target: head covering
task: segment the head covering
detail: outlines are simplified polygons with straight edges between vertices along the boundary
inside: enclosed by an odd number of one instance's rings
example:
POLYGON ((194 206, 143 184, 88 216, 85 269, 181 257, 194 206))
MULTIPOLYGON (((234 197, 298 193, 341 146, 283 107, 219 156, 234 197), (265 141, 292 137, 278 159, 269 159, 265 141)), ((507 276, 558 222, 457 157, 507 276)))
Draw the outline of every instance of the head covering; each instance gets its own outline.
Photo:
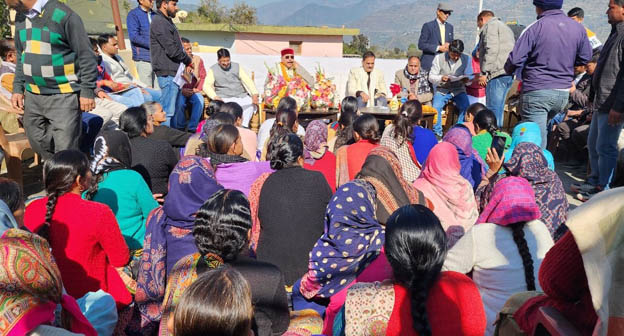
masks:
POLYGON ((314 120, 309 123, 307 127, 304 142, 304 155, 305 163, 312 165, 317 160, 323 157, 327 149, 327 145, 328 129, 326 124, 321 120, 314 120))
POLYGON ((427 206, 426 200, 423 194, 410 185, 403 177, 399 161, 395 154, 388 148, 383 146, 379 146, 370 151, 357 177, 365 180, 372 184, 376 191, 377 197, 377 201, 376 206, 377 210, 376 215, 379 222, 385 224, 390 215, 397 209, 404 205, 413 204, 419 204, 427 206))
MULTIPOLYGON (((542 139, 541 138, 541 132, 539 126, 534 122, 523 122, 515 125, 512 135, 512 142, 510 148, 506 152, 508 153, 505 159, 505 163, 511 159, 511 155, 518 144, 525 142, 536 144, 537 146, 541 146, 542 139)), ((555 168, 553 155, 547 150, 543 149, 543 154, 547 161, 548 167, 552 170, 556 169, 555 168)))
POLYGON ((71 331, 89 336, 97 334, 87 319, 82 314, 74 298, 63 293, 63 288, 60 271, 52 258, 48 242, 40 236, 19 229, 8 229, 0 239, 0 263, 3 270, 0 274, 0 335, 23 335, 27 334, 42 324, 47 324, 54 321, 57 304, 61 304, 71 321, 71 331))
POLYGON ((213 169, 207 161, 197 156, 185 156, 178 163, 171 174, 169 180, 169 192, 165 198, 164 205, 152 211, 147 220, 143 252, 139 267, 135 300, 142 316, 142 328, 157 326, 162 314, 160 304, 164 295, 166 283, 166 278, 177 261, 190 254, 197 252, 192 232, 196 213, 206 200, 223 187, 215 180, 213 169))
POLYGON ((520 222, 527 222, 537 219, 541 217, 540 209, 535 201, 535 194, 529 182, 523 178, 519 177, 506 177, 497 182, 493 190, 492 195, 488 204, 483 211, 477 221, 477 223, 491 223, 504 226, 520 222))
POLYGON ((13 215, 13 213, 8 206, 4 201, 0 200, 0 235, 4 233, 7 229, 18 228, 18 225, 13 215))
POLYGON ((372 185, 364 180, 354 180, 340 186, 327 207, 325 219, 325 232, 314 246, 310 255, 309 269, 301 281, 301 293, 309 299, 315 296, 324 297, 330 297, 348 285, 378 256, 385 241, 385 230, 375 218, 375 198, 378 197, 372 185))
POLYGON ((447 235, 449 247, 453 245, 476 221, 479 214, 472 187, 468 181, 460 175, 460 165, 457 151, 451 143, 441 142, 433 148, 428 157, 421 175, 414 183, 414 187, 423 192, 434 205, 434 212, 439 219, 447 235))
POLYGON ((563 0, 533 0, 533 5, 540 7, 545 10, 556 9, 561 9, 563 4, 563 0))
POLYGON ((203 126, 199 136, 201 140, 205 141, 209 138, 210 133, 216 126, 220 125, 220 122, 214 119, 210 119, 206 120, 203 126))
POLYGON ((453 11, 450 5, 446 3, 439 3, 437 9, 443 11, 447 11, 451 12, 453 11))
POLYGON ((458 154, 461 167, 460 173, 462 177, 469 181, 472 187, 476 188, 482 180, 482 176, 486 173, 485 164, 472 145, 472 137, 469 130, 465 127, 461 126, 455 126, 448 131, 443 138, 443 141, 453 144, 456 148, 458 154))
POLYGON ((95 292, 89 292, 81 298, 77 299, 77 303, 84 315, 94 328, 99 336, 107 336, 112 335, 116 327, 118 320, 117 308, 114 298, 109 294, 100 289, 95 292))
POLYGON ((96 139, 94 145, 94 156, 89 167, 95 175, 121 169, 128 169, 131 165, 132 161, 131 148, 128 137, 125 132, 114 130, 109 131, 103 131, 96 139))
POLYGON ((294 49, 290 48, 286 48, 281 50, 281 56, 284 56, 290 54, 294 55, 294 49))
POLYGON ((548 228, 555 241, 567 230, 563 225, 566 220, 568 208, 568 202, 562 182, 556 173, 547 167, 547 162, 540 147, 532 143, 524 142, 517 145, 509 161, 503 165, 508 172, 508 175, 521 177, 529 181, 534 191, 536 201, 540 208, 542 221, 548 228))

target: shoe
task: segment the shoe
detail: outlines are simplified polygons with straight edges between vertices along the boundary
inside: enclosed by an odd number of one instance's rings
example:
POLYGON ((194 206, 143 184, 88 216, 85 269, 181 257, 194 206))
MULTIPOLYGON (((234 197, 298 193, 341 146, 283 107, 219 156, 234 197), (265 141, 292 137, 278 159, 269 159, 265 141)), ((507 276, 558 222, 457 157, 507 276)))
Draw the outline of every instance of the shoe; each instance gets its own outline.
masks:
POLYGON ((585 202, 589 200, 595 195, 601 192, 603 188, 595 187, 592 190, 577 192, 575 196, 575 198, 579 200, 580 201, 585 202))
POLYGON ((597 188, 597 187, 593 185, 586 182, 582 184, 578 183, 572 184, 570 188, 573 193, 577 193, 588 192, 593 190, 597 188))

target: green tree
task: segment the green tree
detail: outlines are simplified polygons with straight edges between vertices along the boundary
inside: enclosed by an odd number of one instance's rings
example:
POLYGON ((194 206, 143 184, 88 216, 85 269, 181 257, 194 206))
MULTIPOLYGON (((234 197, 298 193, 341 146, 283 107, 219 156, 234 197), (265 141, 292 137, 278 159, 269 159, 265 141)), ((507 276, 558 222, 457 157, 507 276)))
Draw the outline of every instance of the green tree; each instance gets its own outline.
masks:
POLYGON ((228 17, 228 22, 234 24, 238 24, 253 25, 257 24, 257 13, 256 8, 253 7, 244 3, 236 3, 230 10, 228 17))
POLYGON ((1 1, 3 2, 0 2, 0 32, 1 36, 0 37, 3 38, 11 37, 10 21, 9 14, 9 9, 5 1, 1 1))
POLYGON ((410 43, 408 47, 408 51, 410 49, 417 49, 417 48, 416 44, 412 43, 410 43))
POLYGON ((198 19, 203 22, 210 23, 220 23, 225 22, 227 17, 226 12, 224 7, 220 5, 218 0, 201 0, 200 7, 197 9, 198 19))

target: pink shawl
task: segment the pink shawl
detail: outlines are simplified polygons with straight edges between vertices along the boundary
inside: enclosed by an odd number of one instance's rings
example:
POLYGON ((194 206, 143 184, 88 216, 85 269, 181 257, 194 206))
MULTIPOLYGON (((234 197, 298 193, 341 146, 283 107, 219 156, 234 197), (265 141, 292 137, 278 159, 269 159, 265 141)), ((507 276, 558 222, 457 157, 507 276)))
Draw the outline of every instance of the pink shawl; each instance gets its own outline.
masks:
POLYGON ((476 202, 471 184, 464 178, 460 174, 461 165, 460 165, 457 151, 452 143, 442 142, 432 148, 426 161, 425 166, 420 176, 414 183, 414 187, 422 192, 434 204, 434 210, 447 234, 449 241, 449 246, 453 246, 456 241, 475 223, 479 215, 476 202))

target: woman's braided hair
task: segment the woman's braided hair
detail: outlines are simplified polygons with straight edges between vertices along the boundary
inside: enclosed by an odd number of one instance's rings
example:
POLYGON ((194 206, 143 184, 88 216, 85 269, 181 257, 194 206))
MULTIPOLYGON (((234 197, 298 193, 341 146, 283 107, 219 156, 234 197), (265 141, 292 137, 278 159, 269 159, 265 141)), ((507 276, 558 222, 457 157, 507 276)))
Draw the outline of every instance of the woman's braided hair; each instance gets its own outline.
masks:
POLYGON ((534 291, 536 288, 535 284, 534 267, 533 260, 528 247, 525 237, 523 229, 525 225, 524 221, 523 222, 515 223, 510 226, 513 232, 513 239, 517 246, 519 254, 522 258, 525 275, 525 279, 528 291, 534 291))
POLYGON ((82 152, 75 150, 63 150, 53 155, 51 159, 45 161, 43 174, 45 187, 48 199, 46 203, 46 211, 44 224, 37 233, 49 241, 49 232, 52 219, 58 199, 61 196, 71 190, 78 176, 83 177, 87 176, 89 169, 89 163, 87 158, 82 152))

